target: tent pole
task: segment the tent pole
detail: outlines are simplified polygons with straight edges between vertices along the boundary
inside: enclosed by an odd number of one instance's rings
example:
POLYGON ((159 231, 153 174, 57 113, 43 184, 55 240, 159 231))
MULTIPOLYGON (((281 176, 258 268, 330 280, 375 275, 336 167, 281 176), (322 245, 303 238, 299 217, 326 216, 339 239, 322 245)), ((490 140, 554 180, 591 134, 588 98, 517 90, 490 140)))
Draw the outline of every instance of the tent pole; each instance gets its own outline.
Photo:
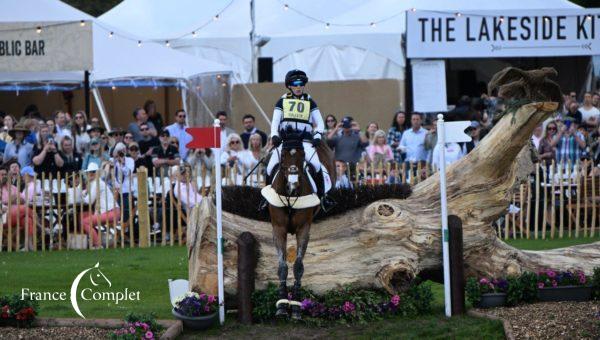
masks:
POLYGON ((84 73, 84 92, 85 106, 85 110, 87 117, 90 117, 90 84, 89 79, 90 73, 87 69, 84 73))
POLYGON ((92 92, 101 117, 103 121, 105 127, 107 131, 110 131, 111 129, 110 123, 107 114, 99 91, 97 87, 96 87, 92 89, 92 92))
POLYGON ((256 35, 255 28, 256 24, 255 17, 255 1, 251 0, 250 3, 251 28, 250 36, 251 54, 251 74, 253 83, 258 82, 257 69, 257 49, 255 43, 256 35))
POLYGON ((189 126, 190 120, 190 112, 188 112, 187 97, 187 88, 185 87, 181 87, 182 107, 186 114, 186 125, 189 126))

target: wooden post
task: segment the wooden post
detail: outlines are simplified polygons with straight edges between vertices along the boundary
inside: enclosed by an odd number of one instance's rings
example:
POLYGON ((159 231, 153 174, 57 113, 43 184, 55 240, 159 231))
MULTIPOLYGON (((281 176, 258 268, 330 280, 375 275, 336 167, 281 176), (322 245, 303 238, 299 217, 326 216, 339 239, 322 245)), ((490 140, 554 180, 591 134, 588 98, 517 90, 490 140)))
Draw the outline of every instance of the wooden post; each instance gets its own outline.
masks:
MULTIPOLYGON (((34 194, 34 198, 32 199, 31 206, 33 213, 33 241, 32 239, 33 245, 33 249, 36 253, 37 251, 37 229, 38 231, 37 225, 38 227, 37 218, 38 218, 37 213, 37 206, 35 198, 37 190, 36 186, 37 182, 37 174, 34 174, 33 179, 34 194)), ((2 243, 0 241, 0 252, 1 250, 1 245, 2 243)), ((42 232, 42 238, 44 234, 42 232)))
POLYGON ((243 232, 237 239, 238 250, 237 263, 237 268, 238 272, 237 279, 238 307, 238 321, 243 324, 252 324, 252 303, 251 299, 255 286, 255 271, 257 263, 257 242, 254 236, 249 232, 243 232))
POLYGON ((534 239, 538 239, 539 218, 540 198, 540 167, 538 163, 535 164, 536 169, 535 188, 535 206, 534 227, 534 239))
POLYGON ((464 289, 465 285, 464 276, 463 240, 462 225, 460 218, 454 215, 448 216, 449 240, 449 253, 451 273, 450 281, 451 287, 451 295, 452 315, 457 315, 464 314, 466 310, 465 305, 465 297, 464 289))
MULTIPOLYGON (((182 199, 181 190, 181 179, 177 179, 177 195, 178 199, 176 203, 177 209, 177 225, 178 245, 181 246, 182 244, 182 218, 183 218, 182 214, 182 210, 181 206, 182 202, 181 197, 182 199)), ((235 174, 234 178, 236 181, 235 183, 234 181, 234 185, 236 185, 238 176, 239 175, 235 174)), ((175 175, 178 176, 182 176, 179 174, 175 175)), ((234 169, 237 169, 237 165, 236 168, 234 169)))
POLYGON ((519 215, 519 237, 523 239, 523 235, 524 215, 524 184, 521 184, 520 186, 519 207, 520 208, 519 215))
MULTIPOLYGON (((11 194, 16 194, 16 204, 17 210, 16 231, 16 249, 18 252, 21 248, 20 249, 21 243, 20 237, 21 231, 20 218, 18 210, 20 209, 21 205, 21 201, 19 193, 17 188, 17 192, 11 194)), ((20 187, 20 177, 17 177, 17 187, 20 187)), ((11 189, 11 186, 9 186, 9 193, 11 189)), ((10 199, 10 194, 9 197, 10 199)))
POLYGON ((548 178, 548 172, 547 165, 544 163, 543 169, 545 181, 544 186, 543 195, 543 210, 542 231, 542 239, 546 239, 547 228, 547 224, 548 200, 548 187, 549 183, 548 178))
MULTIPOLYGON (((41 223, 41 236, 42 248, 42 252, 45 252, 46 248, 45 237, 45 202, 45 198, 43 198, 42 201, 41 223)), ((45 173, 42 172, 41 177, 42 178, 41 183, 42 191, 45 195, 46 193, 44 189, 45 181, 45 173)))
POLYGON ((581 174, 576 167, 580 165, 579 164, 578 162, 575 169, 576 183, 575 190, 576 188, 576 211, 575 232, 575 237, 579 237, 580 229, 580 212, 581 206, 580 201, 581 195, 581 182, 580 180, 581 174))
POLYGON ((507 212, 505 215, 505 221, 504 238, 506 240, 508 240, 510 225, 510 215, 507 210, 507 212))
POLYGON ((589 169, 589 164, 587 160, 586 160, 584 164, 585 172, 584 170, 583 185, 583 190, 584 212, 584 218, 583 216, 584 224, 583 226, 584 230, 584 237, 588 237, 588 181, 588 169, 590 173, 590 175, 593 169, 589 169))
POLYGON ((571 213, 572 213, 571 209, 573 204, 572 185, 572 165, 570 160, 569 159, 567 166, 566 172, 567 178, 567 189, 566 189, 569 195, 568 194, 567 201, 565 207, 567 210, 567 230, 569 239, 572 235, 572 222, 571 213))
POLYGON ((165 186, 164 175, 162 171, 160 171, 161 193, 161 197, 162 219, 162 228, 161 245, 166 245, 166 222, 167 224, 166 217, 166 201, 165 203, 166 197, 165 186))
MULTIPOLYGON (((590 230, 590 237, 594 237, 595 233, 596 217, 597 212, 596 207, 597 204, 594 201, 594 204, 592 204, 592 214, 590 230)), ((592 175, 591 181, 592 191, 592 199, 595 201, 596 199, 596 190, 595 177, 597 176, 592 175)), ((594 163, 592 159, 592 169, 594 169, 594 163)))
POLYGON ((527 191, 527 205, 526 226, 526 236, 528 240, 530 238, 531 220, 531 211, 532 191, 531 185, 528 184, 527 191))
POLYGON ((564 230, 564 195, 563 174, 564 170, 563 168, 564 164, 565 163, 561 162, 558 167, 559 169, 558 173, 559 177, 559 186, 560 194, 559 199, 560 215, 559 234, 559 238, 563 238, 564 230))
POLYGON ((131 172, 130 171, 129 180, 127 184, 129 188, 127 198, 128 196, 128 206, 129 210, 128 217, 128 223, 130 249, 135 247, 135 239, 134 228, 133 217, 134 213, 133 200, 133 194, 132 187, 133 173, 131 172))
MULTIPOLYGON (((66 180, 65 187, 66 195, 65 210, 67 211, 66 222, 66 236, 67 234, 66 241, 67 239, 66 247, 68 250, 69 246, 69 240, 71 239, 70 228, 70 217, 68 213, 69 205, 69 184, 68 186, 69 178, 69 174, 67 173, 65 177, 65 182, 66 180)), ((72 176, 74 177, 75 175, 73 172, 72 176)), ((74 179, 73 177, 73 181, 74 183, 74 179)), ((74 200, 74 195, 73 198, 74 200)))
POLYGON ((147 203, 148 201, 148 193, 147 170, 144 166, 137 169, 138 198, 137 211, 138 215, 139 229, 138 235, 139 239, 139 247, 145 248, 150 246, 150 241, 149 236, 150 228, 149 207, 147 203))
POLYGON ((8 239, 7 241, 8 247, 7 246, 8 252, 11 252, 13 247, 13 237, 12 233, 13 229, 12 222, 12 216, 11 212, 12 204, 12 200, 10 186, 8 186, 7 189, 7 194, 9 198, 8 201, 8 215, 7 219, 8 231, 8 239))
POLYGON ((170 197, 169 208, 170 216, 169 220, 170 230, 169 235, 170 233, 170 246, 174 246, 174 227, 175 229, 174 222, 174 211, 173 207, 174 201, 174 196, 173 191, 174 189, 171 180, 170 181, 169 199, 170 197))
POLYGON ((57 209, 58 222, 60 226, 58 236, 58 249, 61 250, 62 248, 62 228, 63 228, 61 216, 61 187, 62 189, 61 182, 61 174, 59 171, 57 174, 57 209))
MULTIPOLYGON (((153 189, 154 189, 152 194, 153 202, 152 201, 153 207, 153 223, 157 223, 157 196, 156 191, 157 193, 156 186, 156 174, 154 166, 152 169, 152 179, 153 189)), ((157 237, 155 232, 153 235, 153 246, 156 246, 156 239, 157 237)), ((164 238, 164 233, 163 236, 164 238)))
MULTIPOLYGON (((513 226, 512 233, 512 238, 515 239, 516 237, 516 225, 517 227, 516 218, 516 213, 512 213, 512 228, 513 226)), ((516 207, 515 193, 513 193, 513 197, 512 202, 513 206, 516 207)))
POLYGON ((551 231, 550 238, 553 239, 555 235, 556 215, 556 201, 555 186, 555 182, 556 174, 557 174, 554 161, 552 161, 551 168, 552 179, 551 182, 551 202, 552 206, 551 215, 551 231))

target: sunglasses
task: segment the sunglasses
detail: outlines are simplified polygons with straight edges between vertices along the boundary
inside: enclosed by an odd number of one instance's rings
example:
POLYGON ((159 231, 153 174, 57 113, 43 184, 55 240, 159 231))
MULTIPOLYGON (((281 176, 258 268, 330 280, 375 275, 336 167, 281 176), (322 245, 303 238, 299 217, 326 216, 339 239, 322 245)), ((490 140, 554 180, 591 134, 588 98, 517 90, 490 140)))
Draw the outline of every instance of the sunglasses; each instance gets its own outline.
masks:
POLYGON ((139 130, 143 132, 143 131, 147 131, 150 129, 146 128, 143 128, 139 130))
POLYGON ((331 119, 327 119, 326 122, 335 122, 335 120, 331 119))
POLYGON ((128 135, 124 136, 125 139, 130 139, 134 137, 130 136, 126 136, 128 135))
POLYGON ((136 147, 131 147, 133 148, 129 148, 129 151, 136 151, 140 150, 136 147))
POLYGON ((186 118, 186 116, 184 115, 179 115, 178 118, 186 118))
POLYGON ((231 141, 230 144, 238 144, 241 142, 239 141, 231 141))
POLYGON ((76 116, 75 119, 82 119, 85 117, 81 116, 76 116))

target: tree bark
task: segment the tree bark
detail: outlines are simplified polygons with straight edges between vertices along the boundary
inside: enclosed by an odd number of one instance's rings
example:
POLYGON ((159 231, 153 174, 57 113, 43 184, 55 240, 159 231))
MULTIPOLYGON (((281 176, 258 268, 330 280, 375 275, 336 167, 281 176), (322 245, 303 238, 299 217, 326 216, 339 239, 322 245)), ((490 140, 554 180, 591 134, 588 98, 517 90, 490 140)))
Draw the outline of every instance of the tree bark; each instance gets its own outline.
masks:
MULTIPOLYGON (((403 289, 416 275, 441 269, 441 227, 439 187, 439 175, 435 175, 414 187, 413 192, 406 200, 388 199, 375 202, 364 208, 314 224, 311 229, 310 241, 304 263, 303 285, 319 293, 347 284, 369 287, 381 287, 392 293, 403 289)), ((497 238, 491 223, 507 210, 511 190, 522 181, 527 179, 533 167, 527 144, 534 128, 549 116, 558 107, 557 103, 546 102, 523 105, 514 115, 506 114, 488 135, 471 153, 447 169, 448 213, 459 217, 463 223, 465 266, 466 275, 503 276, 550 267, 561 269, 580 269, 590 274, 594 266, 600 266, 600 242, 550 251, 522 251, 509 246, 497 238)), ((262 289, 268 281, 277 282, 277 264, 270 223, 260 222, 223 212, 225 289, 228 294, 236 294, 237 256, 236 239, 244 231, 252 232, 258 242, 260 255, 256 271, 256 289, 262 289)), ((193 289, 216 294, 216 238, 214 210, 208 199, 193 211, 188 237, 190 250, 190 281, 193 289)), ((295 237, 288 237, 288 261, 293 264, 295 251, 295 237)), ((290 270, 289 283, 293 275, 290 270)))

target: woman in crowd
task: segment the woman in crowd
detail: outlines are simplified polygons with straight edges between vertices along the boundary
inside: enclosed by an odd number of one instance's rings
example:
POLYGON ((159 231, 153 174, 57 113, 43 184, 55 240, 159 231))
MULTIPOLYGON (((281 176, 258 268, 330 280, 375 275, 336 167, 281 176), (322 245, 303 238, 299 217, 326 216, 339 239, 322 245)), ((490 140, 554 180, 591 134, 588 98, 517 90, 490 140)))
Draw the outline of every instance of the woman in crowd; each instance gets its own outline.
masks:
POLYGON ((190 150, 188 154, 187 161, 194 171, 196 176, 197 182, 200 187, 209 187, 211 182, 212 170, 215 164, 215 160, 213 151, 209 148, 205 149, 203 148, 190 150), (203 178, 203 173, 205 174, 203 178))
POLYGON ((152 122, 152 123, 157 131, 161 131, 162 130, 164 125, 162 116, 156 109, 156 105, 154 101, 152 100, 147 100, 144 105, 144 109, 146 112, 148 116, 148 121, 152 122))
POLYGON ((146 168, 148 176, 154 176, 153 170, 154 168, 152 163, 152 159, 150 155, 141 154, 139 144, 136 142, 131 142, 128 147, 128 156, 134 160, 135 168, 134 173, 137 173, 138 168, 142 166, 146 168))
POLYGON ((90 140, 89 151, 85 155, 83 159, 82 169, 87 169, 90 163, 95 163, 100 167, 104 161, 109 161, 110 158, 107 152, 103 151, 101 145, 101 140, 98 138, 94 138, 90 140))
POLYGON ((335 130, 337 125, 337 120, 335 116, 331 114, 330 114, 326 116, 325 121, 325 125, 324 134, 326 137, 329 133, 331 131, 335 130))
POLYGON ((32 144, 24 143, 24 139, 30 131, 23 126, 17 125, 9 131, 10 136, 12 137, 12 141, 7 144, 3 157, 3 162, 6 162, 11 159, 16 159, 22 167, 24 167, 32 164, 32 158, 33 148, 32 144))
POLYGON ((369 141, 370 145, 372 145, 374 141, 375 137, 375 131, 376 133, 379 129, 379 127, 377 123, 375 122, 369 122, 365 131, 365 135, 369 141))
POLYGON ((0 193, 3 212, 7 212, 6 221, 4 227, 7 228, 16 228, 18 225, 21 230, 27 228, 29 243, 24 246, 23 249, 33 250, 33 232, 36 227, 34 220, 34 216, 35 212, 27 206, 24 196, 20 194, 18 188, 10 184, 8 174, 7 168, 3 165, 0 169, 0 193))
POLYGON ((6 115, 3 120, 4 126, 1 132, 0 133, 0 141, 5 141, 3 142, 8 143, 12 141, 12 137, 10 136, 9 131, 13 129, 14 126, 16 121, 14 117, 11 115, 6 115))
POLYGON ((223 153, 222 151, 220 163, 225 166, 231 169, 231 175, 235 174, 234 184, 241 184, 242 178, 251 168, 250 164, 255 161, 254 160, 250 152, 243 149, 241 138, 238 134, 232 133, 227 138, 227 142, 223 153))
POLYGON ((173 188, 173 193, 175 197, 181 205, 184 211, 188 211, 196 205, 201 203, 202 197, 198 188, 196 181, 193 181, 192 168, 189 164, 183 164, 178 169, 173 188))
POLYGON ((402 111, 399 111, 395 113, 390 129, 388 130, 387 141, 388 145, 392 148, 394 156, 394 160, 399 163, 403 162, 403 156, 402 152, 398 148, 398 147, 402 138, 402 135, 407 128, 408 124, 407 125, 406 113, 402 111))
POLYGON ((71 126, 71 135, 74 141, 75 149, 78 153, 83 154, 88 151, 88 149, 91 138, 88 133, 88 131, 91 127, 87 122, 86 112, 82 111, 77 111, 74 117, 74 122, 71 126))
POLYGON ((553 140, 557 134, 558 128, 556 121, 551 121, 547 124, 542 138, 539 143, 539 156, 541 160, 546 166, 550 166, 555 159, 555 155, 556 149, 552 145, 553 140))
POLYGON ((373 142, 367 147, 367 151, 368 159, 372 164, 377 165, 387 162, 394 161, 393 154, 391 147, 386 143, 387 138, 385 132, 382 130, 378 130, 373 134, 374 136, 373 142))

